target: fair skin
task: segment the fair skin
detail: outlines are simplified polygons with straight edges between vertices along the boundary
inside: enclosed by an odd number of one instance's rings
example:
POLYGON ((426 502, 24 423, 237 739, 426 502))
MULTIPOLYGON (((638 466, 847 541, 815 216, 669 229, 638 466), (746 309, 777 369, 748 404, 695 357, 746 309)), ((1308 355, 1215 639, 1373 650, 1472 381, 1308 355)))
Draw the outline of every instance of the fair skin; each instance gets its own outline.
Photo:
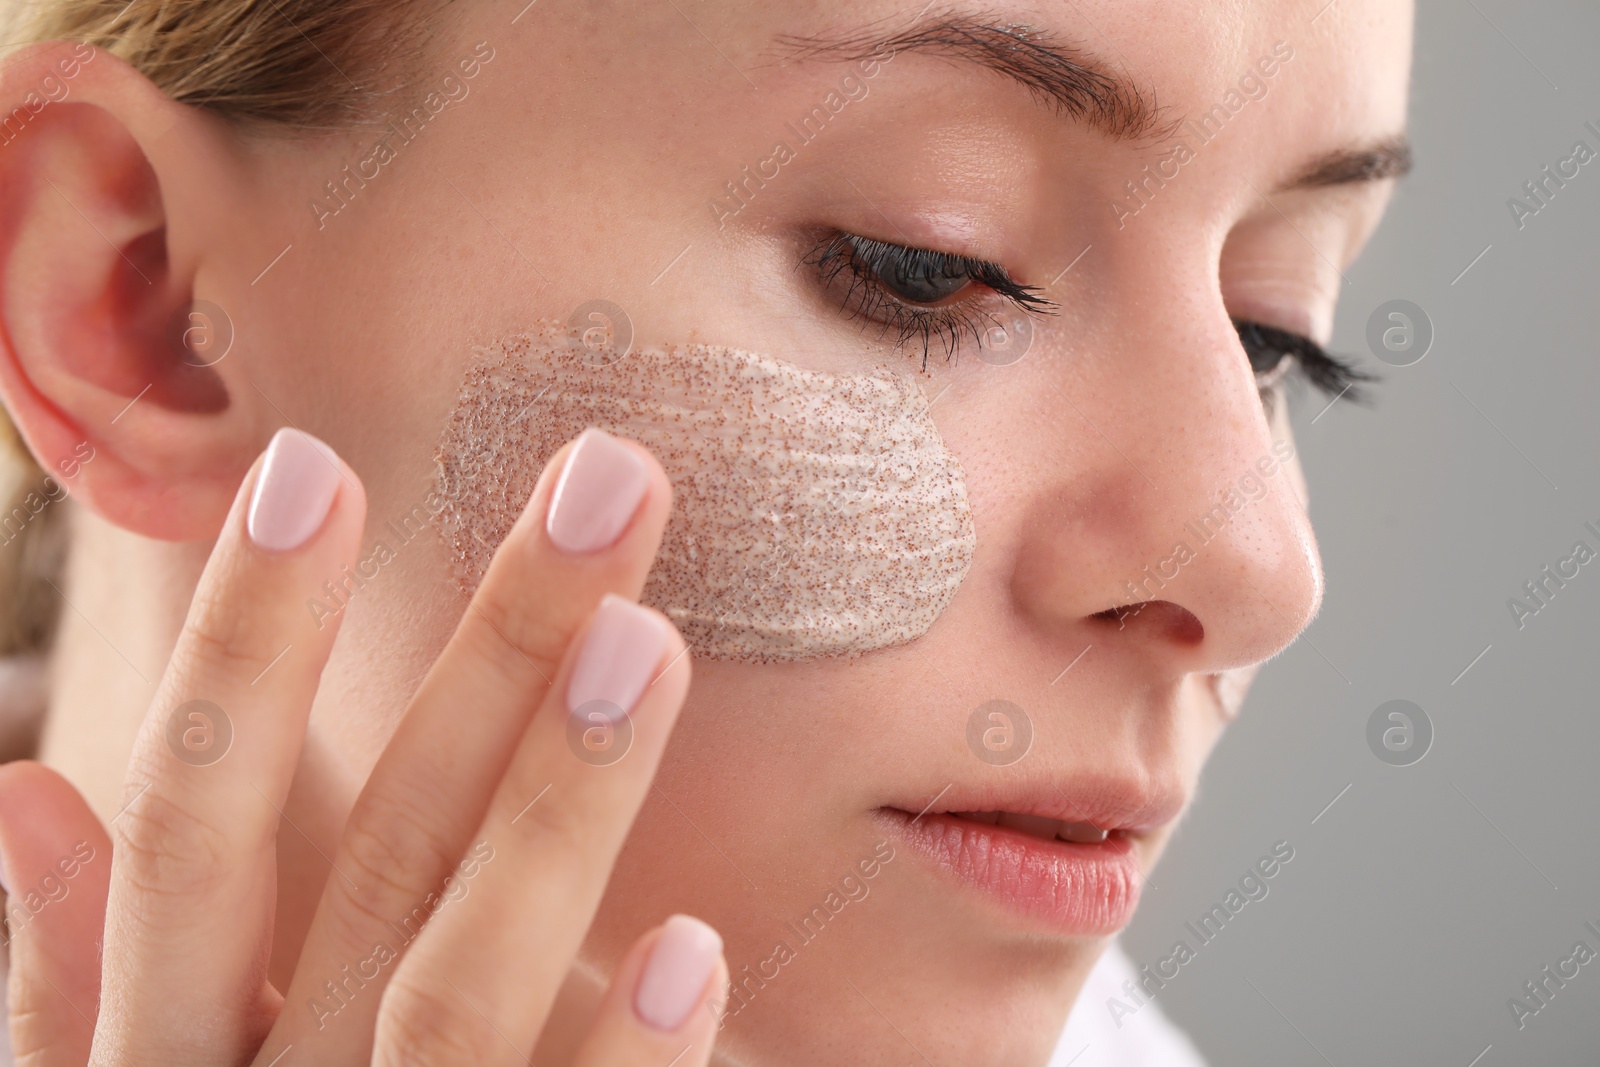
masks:
MULTIPOLYGON (((692 7, 597 5, 584 12, 479 2, 454 9, 428 47, 439 78, 481 40, 494 47, 463 105, 442 115, 321 231, 307 203, 374 141, 370 130, 297 141, 245 136, 173 102, 106 54, 84 68, 69 104, 0 155, 0 181, 21 193, 0 225, 4 401, 46 470, 89 439, 96 455, 73 480, 73 546, 43 759, 85 798, 79 815, 38 772, 0 788, 0 819, 32 789, 64 847, 38 848, 41 865, 70 848, 89 812, 108 826, 147 776, 193 769, 128 764, 146 714, 192 666, 172 659, 212 544, 241 544, 230 509, 273 430, 289 422, 329 442, 364 489, 365 515, 336 510, 311 589, 429 491, 433 450, 472 347, 602 297, 624 307, 642 341, 735 344, 813 368, 847 372, 898 335, 850 319, 802 261, 819 227, 991 261, 1057 303, 1020 362, 999 368, 936 340, 924 374, 919 342, 900 357, 923 379, 938 429, 966 472, 979 549, 957 598, 925 637, 854 659, 754 665, 695 658, 687 698, 651 787, 648 751, 634 768, 641 803, 582 945, 559 942, 587 913, 502 904, 473 888, 417 974, 496 969, 496 951, 546 966, 502 1011, 555 996, 551 1024, 509 1044, 562 1063, 588 1034, 607 978, 637 966, 638 939, 676 911, 715 925, 736 976, 887 836, 898 851, 871 891, 717 1033, 718 1053, 737 1063, 898 1062, 920 1049, 939 1063, 1041 1063, 1105 939, 1045 929, 941 871, 895 833, 893 812, 961 810, 1013 810, 1099 787, 1165 803, 1164 821, 1129 835, 1141 870, 1152 868, 1230 715, 1222 693, 1292 641, 1315 614, 1323 586, 1298 466, 1292 463, 1147 607, 1118 619, 1129 579, 1170 556, 1185 526, 1289 436, 1281 402, 1266 411, 1230 315, 1327 341, 1340 278, 1380 219, 1392 180, 1299 184, 1309 169, 1392 142, 1403 132, 1411 36, 1410 5, 1348 0, 1332 5, 1008 4, 983 21, 1032 26, 1157 98, 1160 125, 1206 114, 1281 40, 1293 53, 1208 144, 1179 130, 1124 139, 1059 112, 1002 74, 904 41, 869 86, 722 226, 708 206, 855 67, 836 53, 801 59, 780 36, 873 41, 898 34, 922 5, 747 5, 709 1, 692 7), (229 356, 202 373, 177 364, 161 336, 169 314, 193 297, 227 308, 238 338, 229 356), (1026 760, 1001 768, 975 758, 965 739, 971 710, 997 697, 1026 708, 1036 735, 1026 760), (1195 152, 1133 217, 1109 206, 1179 139, 1195 152), (143 285, 113 245, 145 267, 143 285)), ((103 1014, 150 1050, 197 1014, 231 1019, 218 1055, 262 1039, 260 1016, 230 1016, 226 993, 320 982, 331 958, 311 922, 360 795, 465 610, 442 546, 425 537, 409 545, 343 616, 304 731, 229 754, 272 762, 282 793, 274 927, 217 921, 230 948, 150 960, 109 922, 103 1014), (163 1008, 136 993, 174 983, 194 994, 163 1008), (266 972, 240 963, 271 939, 266 972)), ((441 698, 477 747, 427 792, 470 847, 524 720, 473 712, 459 691, 441 698)), ((557 568, 544 586, 514 580, 499 593, 539 631, 564 635, 541 652, 557 663, 603 591, 557 568)), ((71 943, 100 902, 82 891, 31 928, 63 937, 63 975, 93 1003, 92 943, 71 943)), ((459 1000, 439 1013, 483 1062, 518 1062, 508 1044, 459 1000)), ((634 595, 658 533, 636 516, 615 592, 634 595)), ((280 595, 298 624, 307 590, 244 584, 227 603, 243 618, 280 595)), ((175 938, 218 903, 193 886, 165 902, 175 938)), ((532 841, 498 869, 509 902, 539 867, 532 841)), ((3 71, 7 100, 41 78, 48 56, 14 57, 3 71)), ((333 1062, 360 1062, 372 1045, 376 996, 352 1003, 365 1026, 333 1062)), ((626 833, 632 807, 570 814, 626 833)), ((275 814, 245 789, 238 819, 275 814)), ((9 824, 2 844, 9 872, 24 860, 9 824)), ((401 881, 436 885, 451 862, 401 881)), ((59 1008, 39 1025, 81 1026, 59 1008)))

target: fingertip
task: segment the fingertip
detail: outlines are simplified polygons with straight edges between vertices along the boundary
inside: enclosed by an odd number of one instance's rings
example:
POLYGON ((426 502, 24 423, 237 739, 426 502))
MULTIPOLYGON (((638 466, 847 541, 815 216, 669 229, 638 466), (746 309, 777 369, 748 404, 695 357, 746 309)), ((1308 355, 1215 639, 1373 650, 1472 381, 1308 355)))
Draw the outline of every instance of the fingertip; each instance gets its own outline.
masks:
POLYGON ((55 812, 70 813, 73 808, 82 809, 77 814, 92 820, 93 815, 77 790, 63 775, 41 763, 31 760, 18 760, 0 765, 0 825, 22 819, 31 824, 46 820, 55 812))
POLYGON ((617 436, 618 440, 638 455, 644 464, 651 487, 651 496, 658 495, 669 502, 673 492, 671 482, 659 460, 649 448, 632 438, 617 436))
MULTIPOLYGON (((110 847, 103 826, 77 789, 62 775, 38 762, 23 760, 0 765, 0 891, 11 893, 20 885, 31 885, 41 873, 47 874, 71 855, 86 863, 110 847)), ((93 881, 104 883, 103 870, 93 881)))
POLYGON ((719 972, 725 973, 722 938, 716 930, 702 920, 686 914, 674 914, 663 924, 646 960, 634 992, 633 1005, 636 1016, 646 1025, 658 1031, 673 1032, 683 1028, 690 1020, 696 1008, 708 1001, 708 992, 719 972))
POLYGON ((631 525, 651 487, 650 470, 637 450, 629 447, 627 443, 592 426, 577 437, 563 465, 545 515, 545 535, 561 552, 577 556, 607 550, 617 543, 623 531, 631 525))
POLYGON ((682 680, 682 685, 686 687, 692 676, 693 652, 684 635, 668 616, 656 609, 647 607, 655 622, 664 632, 664 651, 659 669, 652 682, 652 686, 671 675, 682 680))
POLYGON ((278 553, 293 552, 311 541, 326 523, 344 485, 359 486, 353 474, 331 446, 313 435, 292 427, 282 427, 273 435, 256 472, 246 519, 246 530, 253 544, 266 551, 278 553))
POLYGON ((630 602, 634 610, 650 619, 662 635, 663 651, 660 662, 662 672, 679 660, 687 662, 688 657, 682 655, 688 643, 682 632, 669 616, 655 607, 641 603, 636 600, 630 602))
POLYGON ((571 667, 566 684, 567 710, 575 713, 589 703, 600 700, 622 714, 632 714, 648 689, 658 680, 681 640, 662 628, 660 614, 620 594, 606 593, 601 599, 571 655, 571 667))

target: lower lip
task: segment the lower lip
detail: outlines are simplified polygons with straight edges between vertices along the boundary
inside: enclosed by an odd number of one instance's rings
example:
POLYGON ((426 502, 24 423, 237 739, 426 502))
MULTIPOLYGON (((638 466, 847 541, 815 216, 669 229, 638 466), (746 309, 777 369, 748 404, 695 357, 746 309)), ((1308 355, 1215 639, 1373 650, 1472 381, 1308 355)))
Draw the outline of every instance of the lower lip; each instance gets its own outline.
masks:
POLYGON ((973 888, 1004 909, 1058 933, 1073 936, 1104 936, 1116 933, 1130 921, 1138 903, 1140 887, 1138 863, 1129 837, 1115 836, 1095 845, 1041 839, 1012 829, 939 814, 913 818, 908 812, 880 808, 884 821, 915 850, 928 857, 939 868, 973 888))

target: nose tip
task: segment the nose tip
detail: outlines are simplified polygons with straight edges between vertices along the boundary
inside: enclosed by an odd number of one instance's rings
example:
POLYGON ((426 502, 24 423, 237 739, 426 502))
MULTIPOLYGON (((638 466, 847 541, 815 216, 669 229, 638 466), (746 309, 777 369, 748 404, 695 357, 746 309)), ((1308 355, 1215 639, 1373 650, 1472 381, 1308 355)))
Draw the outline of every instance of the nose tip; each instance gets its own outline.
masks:
POLYGON ((1238 569, 1240 594, 1233 602, 1237 615, 1232 624, 1239 630, 1233 642, 1237 645, 1219 666, 1223 668, 1241 667, 1271 658, 1297 639, 1319 612, 1324 592, 1324 574, 1310 523, 1297 501, 1288 501, 1273 509, 1261 522, 1261 530, 1233 551, 1227 564, 1238 569))
POLYGON ((1219 435, 1214 442, 1234 473, 1224 489, 1192 502, 1208 509, 1203 521, 1187 523, 1184 532, 1194 536, 1200 565, 1207 570, 1191 606, 1219 639, 1208 665, 1211 669, 1242 667, 1271 658, 1293 642, 1321 609, 1325 578, 1304 497, 1305 485, 1285 412, 1270 409, 1261 434, 1219 435))
POLYGON ((1015 594, 1036 618, 1089 620, 1106 638, 1123 641, 1168 658, 1174 671, 1217 672, 1265 661, 1289 645, 1314 618, 1323 597, 1323 573, 1308 516, 1302 503, 1292 449, 1285 447, 1269 463, 1260 461, 1271 442, 1239 439, 1224 452, 1194 453, 1169 461, 1154 487, 1110 464, 1095 483, 1086 479, 1039 503, 1049 519, 1032 526, 1038 532, 1018 559, 1015 594), (1250 471, 1250 477, 1217 478, 1218 471, 1250 471))
POLYGON ((1304 483, 1283 404, 1263 405, 1260 388, 1232 321, 1219 302, 1210 309, 1182 304, 1142 308, 1139 316, 1120 317, 1114 360, 1091 361, 1072 388, 1096 403, 1092 419, 1081 404, 1070 405, 1077 417, 1047 424, 1074 462, 1046 481, 1035 482, 1020 500, 1023 534, 1012 557, 1012 596, 1023 612, 1048 629, 1089 625, 1147 662, 1152 655, 1166 663, 1157 673, 1214 673, 1265 661, 1289 645, 1315 617, 1323 596, 1323 572, 1304 501, 1304 483))

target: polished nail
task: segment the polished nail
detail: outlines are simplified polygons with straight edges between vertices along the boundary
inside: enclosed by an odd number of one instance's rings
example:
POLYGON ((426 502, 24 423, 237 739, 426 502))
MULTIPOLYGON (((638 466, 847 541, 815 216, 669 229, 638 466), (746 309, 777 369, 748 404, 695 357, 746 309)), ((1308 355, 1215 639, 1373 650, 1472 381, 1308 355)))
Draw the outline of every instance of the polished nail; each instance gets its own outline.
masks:
POLYGON ((643 1022, 658 1030, 671 1032, 680 1028, 703 997, 705 987, 715 968, 723 946, 722 938, 710 925, 690 916, 678 914, 667 920, 647 959, 634 996, 634 1010, 643 1022))
POLYGON ((617 438, 592 427, 576 438, 554 492, 545 525, 551 541, 564 552, 579 554, 596 552, 613 544, 629 522, 648 488, 648 471, 638 455, 617 438))
POLYGON ((279 429, 271 442, 253 490, 246 527, 251 540, 265 550, 281 552, 298 549, 321 527, 337 495, 341 474, 336 454, 323 442, 296 429, 279 429))
POLYGON ((630 712, 642 693, 655 677, 668 642, 668 633, 653 613, 634 602, 614 594, 606 594, 593 616, 576 659, 567 687, 568 712, 574 712, 593 701, 604 701, 622 713, 630 712))

